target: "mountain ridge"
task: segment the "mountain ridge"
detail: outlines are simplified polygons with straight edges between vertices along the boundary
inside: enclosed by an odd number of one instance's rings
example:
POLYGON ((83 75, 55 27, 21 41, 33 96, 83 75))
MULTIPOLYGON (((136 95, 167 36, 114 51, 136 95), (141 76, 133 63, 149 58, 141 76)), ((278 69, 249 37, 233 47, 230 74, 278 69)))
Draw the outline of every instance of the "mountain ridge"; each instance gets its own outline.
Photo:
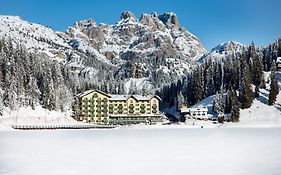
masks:
MULTIPOLYGON (((102 84, 111 81, 117 86, 121 84, 126 85, 126 93, 130 87, 128 81, 132 85, 138 81, 143 80, 150 89, 150 93, 154 93, 156 89, 179 79, 191 71, 196 65, 198 59, 202 59, 208 53, 197 37, 180 25, 177 15, 173 12, 165 13, 158 15, 155 11, 150 14, 143 13, 138 20, 133 13, 126 11, 121 14, 120 19, 116 24, 111 25, 103 23, 98 24, 91 18, 87 20, 82 20, 67 28, 65 32, 59 32, 45 26, 23 20, 19 17, 7 16, 0 16, 0 36, 22 44, 31 52, 39 53, 41 56, 50 58, 59 61, 83 79, 82 82, 88 82, 91 84, 96 84, 101 88, 102 84)), ((139 92, 143 89, 136 89, 139 92)))

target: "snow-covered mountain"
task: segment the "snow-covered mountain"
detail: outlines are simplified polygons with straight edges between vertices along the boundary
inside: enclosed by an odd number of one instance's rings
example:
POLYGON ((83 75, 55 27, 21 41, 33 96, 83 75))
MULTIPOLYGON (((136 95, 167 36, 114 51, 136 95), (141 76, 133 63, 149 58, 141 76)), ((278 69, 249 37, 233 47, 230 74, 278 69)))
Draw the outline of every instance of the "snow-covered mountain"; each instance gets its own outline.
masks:
MULTIPOLYGON (((139 20, 130 12, 122 12, 120 19, 115 25, 99 24, 98 26, 93 19, 85 20, 75 23, 75 25, 67 29, 66 34, 71 38, 70 42, 74 48, 85 53, 86 52, 97 52, 101 54, 100 60, 104 60, 118 66, 120 68, 114 73, 115 79, 125 79, 126 83, 130 78, 139 79, 147 78, 156 88, 161 84, 166 83, 179 77, 187 73, 193 65, 193 59, 202 56, 206 51, 198 39, 179 24, 176 14, 172 13, 165 13, 161 15, 157 15, 156 13, 148 14, 142 14, 139 20), (155 76, 159 77, 160 82, 156 82, 155 76)), ((86 74, 92 74, 90 71, 86 74)))
POLYGON ((70 66, 73 64, 77 67, 83 67, 82 60, 88 56, 83 53, 78 52, 69 44, 69 40, 66 34, 62 32, 57 32, 50 28, 42 25, 30 22, 24 20, 18 16, 0 16, 0 38, 3 38, 8 41, 10 39, 16 48, 16 44, 22 44, 29 52, 39 54, 44 57, 56 60, 65 63, 70 66))
POLYGON ((220 44, 212 49, 211 51, 205 54, 200 58, 199 57, 198 61, 201 62, 208 59, 217 60, 223 59, 227 57, 237 53, 241 53, 242 51, 246 46, 241 43, 234 41, 230 41, 225 43, 220 44))
POLYGON ((108 60, 119 63, 122 60, 128 60, 128 51, 146 56, 153 54, 166 56, 168 54, 174 57, 182 57, 186 59, 194 58, 204 54, 206 51, 198 39, 179 24, 176 14, 172 13, 165 13, 161 15, 157 15, 155 12, 151 14, 143 14, 139 20, 130 12, 122 12, 120 19, 115 25, 99 24, 98 26, 93 19, 85 20, 78 22, 74 26, 69 28, 66 32, 72 39, 71 42, 79 49, 85 51, 90 47, 94 48, 104 55, 105 55, 108 60))
POLYGON ((51 58, 63 58, 63 53, 68 51, 72 49, 69 45, 64 38, 60 37, 59 33, 58 33, 51 29, 42 25, 28 22, 23 20, 17 16, 0 16, 0 37, 3 37, 8 40, 22 44, 31 52, 38 52, 43 53, 47 56, 51 58))
POLYGON ((0 36, 17 43, 21 43, 31 52, 39 53, 43 56, 61 61, 73 71, 74 71, 87 81, 96 84, 100 84, 107 81, 128 83, 130 81, 145 80, 146 84, 153 89, 157 88, 164 84, 168 84, 186 74, 195 64, 194 60, 200 57, 207 52, 197 37, 192 34, 179 24, 177 15, 173 13, 166 13, 159 15, 155 13, 149 14, 142 14, 139 20, 130 12, 123 12, 118 22, 114 25, 102 24, 97 24, 93 19, 78 21, 64 32, 57 32, 45 26, 25 21, 16 16, 0 16, 0 36))

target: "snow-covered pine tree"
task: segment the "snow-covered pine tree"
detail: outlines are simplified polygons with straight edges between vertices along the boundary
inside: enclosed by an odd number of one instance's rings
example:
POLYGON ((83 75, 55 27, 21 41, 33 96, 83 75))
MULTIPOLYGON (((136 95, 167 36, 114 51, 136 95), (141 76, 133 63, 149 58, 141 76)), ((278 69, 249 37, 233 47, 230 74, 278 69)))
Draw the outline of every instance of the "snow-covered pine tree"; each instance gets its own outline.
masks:
POLYGON ((118 88, 118 94, 125 94, 125 86, 123 82, 120 82, 118 88))
MULTIPOLYGON (((4 106, 3 102, 4 90, 3 91, 4 87, 4 78, 3 73, 2 71, 4 70, 3 59, 4 59, 3 56, 4 56, 0 45, 0 116, 4 115, 3 114, 3 110, 4 106)), ((1 42, 0 44, 1 46, 1 42)))
POLYGON ((214 71, 213 62, 210 60, 209 60, 204 64, 206 64, 205 68, 204 79, 205 84, 204 82, 205 87, 204 92, 204 97, 207 97, 211 95, 215 94, 215 90, 214 77, 214 71))
MULTIPOLYGON (((13 51, 11 51, 9 50, 8 54, 10 55, 5 62, 4 69, 4 75, 5 73, 4 82, 4 95, 3 99, 4 105, 8 107, 13 110, 17 107, 17 86, 16 70, 16 66, 15 64, 13 51)), ((9 48, 12 49, 12 47, 9 48)))
POLYGON ((251 84, 249 68, 248 64, 243 60, 242 67, 242 77, 240 81, 239 94, 239 100, 241 104, 242 109, 244 109, 248 108, 252 105, 253 99, 253 94, 251 84))
POLYGON ((224 111, 224 99, 222 91, 221 93, 218 93, 217 91, 215 98, 213 102, 213 111, 218 114, 221 113, 225 112, 224 111))
POLYGON ((80 115, 81 113, 81 100, 79 98, 75 97, 74 100, 72 107, 73 115, 74 116, 76 117, 80 115))
POLYGON ((14 56, 15 68, 14 73, 16 78, 16 82, 17 104, 19 106, 25 106, 27 105, 27 101, 25 97, 25 87, 26 71, 25 66, 26 68, 24 61, 26 57, 26 55, 23 50, 23 48, 19 45, 17 45, 17 47, 15 50, 14 56))
POLYGON ((204 90, 203 87, 204 87, 203 84, 202 69, 199 65, 198 67, 195 71, 193 79, 192 88, 192 104, 194 104, 200 101, 203 97, 204 90))
POLYGON ((252 46, 249 47, 252 48, 250 54, 250 58, 252 61, 253 62, 252 73, 253 84, 255 85, 255 97, 258 97, 259 95, 259 89, 261 85, 263 77, 263 68, 264 70, 263 64, 262 57, 263 59, 263 54, 258 50, 256 50, 255 46, 252 42, 252 46))
POLYGON ((231 99, 230 95, 231 95, 229 90, 228 89, 225 99, 225 104, 224 113, 231 113, 231 99))
POLYGON ((275 66, 276 65, 272 65, 271 68, 272 68, 270 77, 271 81, 270 85, 269 98, 268 104, 271 105, 273 105, 275 103, 277 96, 279 93, 279 87, 276 75, 275 66))
POLYGON ((42 95, 43 106, 47 109, 51 110, 55 110, 56 108, 56 99, 54 87, 54 83, 53 81, 51 67, 45 59, 46 64, 44 65, 46 66, 44 71, 43 80, 43 84, 42 95))
POLYGON ((229 93, 230 99, 229 97, 230 101, 231 111, 231 116, 232 122, 239 122, 240 115, 240 111, 239 107, 237 94, 235 90, 231 89, 229 93))
POLYGON ((220 91, 221 89, 223 77, 223 72, 221 71, 223 71, 221 62, 220 61, 216 61, 214 67, 215 71, 213 72, 215 72, 214 75, 214 79, 215 91, 220 91))
POLYGON ((180 91, 177 96, 177 103, 178 101, 177 105, 177 109, 180 109, 181 107, 185 102, 184 98, 181 91, 180 91))

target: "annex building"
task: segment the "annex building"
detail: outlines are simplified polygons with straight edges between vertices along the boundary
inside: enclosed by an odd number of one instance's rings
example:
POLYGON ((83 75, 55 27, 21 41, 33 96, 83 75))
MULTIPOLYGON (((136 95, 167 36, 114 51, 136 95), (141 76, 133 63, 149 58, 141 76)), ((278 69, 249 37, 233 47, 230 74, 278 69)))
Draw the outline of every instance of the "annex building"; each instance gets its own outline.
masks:
POLYGON ((161 100, 159 96, 153 95, 146 96, 134 95, 116 95, 108 94, 98 90, 89 90, 79 95, 81 99, 81 105, 83 121, 88 123, 105 124, 128 124, 147 123, 151 124, 162 121, 162 116, 159 110, 159 105, 161 100))

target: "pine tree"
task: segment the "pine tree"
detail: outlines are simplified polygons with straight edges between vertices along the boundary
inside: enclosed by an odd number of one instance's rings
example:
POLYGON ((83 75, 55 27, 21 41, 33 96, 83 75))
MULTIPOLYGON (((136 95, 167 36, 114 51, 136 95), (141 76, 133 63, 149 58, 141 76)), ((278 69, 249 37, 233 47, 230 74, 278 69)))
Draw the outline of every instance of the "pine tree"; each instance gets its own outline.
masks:
POLYGON ((229 94, 230 96, 231 113, 231 116, 232 122, 239 122, 240 114, 238 102, 238 98, 235 90, 231 90, 229 94))
POLYGON ((230 94, 231 96, 230 91, 227 91, 226 97, 225 100, 225 106, 224 113, 231 113, 231 98, 230 94))
POLYGON ((213 111, 218 114, 223 113, 224 113, 224 97, 222 91, 221 92, 216 94, 213 104, 213 111))
POLYGON ((192 103, 194 104, 200 101, 203 97, 203 86, 204 88, 203 84, 202 69, 203 68, 199 67, 196 70, 196 71, 194 75, 192 87, 192 103))
POLYGON ((215 68, 214 79, 215 91, 220 91, 221 89, 221 88, 223 81, 223 69, 221 64, 218 60, 215 64, 215 68))
POLYGON ((4 79, 2 69, 3 71, 3 64, 2 59, 1 48, 0 50, 0 116, 4 115, 3 114, 3 109, 4 105, 3 103, 4 89, 3 91, 4 85, 4 79))
POLYGON ((51 110, 55 110, 56 108, 56 99, 54 87, 54 84, 52 76, 51 66, 48 63, 44 66, 46 66, 46 70, 44 72, 43 81, 43 85, 42 96, 43 106, 47 109, 51 110))
POLYGON ((28 105, 32 107, 33 111, 35 108, 35 107, 38 103, 38 99, 40 95, 40 93, 39 89, 37 85, 37 81, 34 77, 30 77, 29 80, 27 87, 26 94, 28 98, 28 105))
POLYGON ((252 59, 253 63, 252 73, 253 83, 255 86, 255 97, 258 97, 259 95, 259 89, 261 85, 263 77, 263 64, 262 60, 263 56, 261 52, 257 51, 256 50, 254 45, 253 43, 251 47, 250 59, 252 59))
POLYGON ((278 82, 276 76, 275 68, 274 67, 276 66, 272 66, 272 69, 270 77, 271 77, 271 82, 270 86, 269 99, 268 103, 269 105, 273 105, 275 103, 277 96, 279 93, 279 87, 278 82))
POLYGON ((73 101, 72 109, 74 117, 78 117, 81 113, 81 100, 80 99, 76 97, 75 99, 74 97, 74 103, 73 101))
POLYGON ((239 96, 239 100, 241 104, 242 109, 245 109, 250 107, 253 101, 253 94, 251 85, 250 74, 248 65, 244 62, 243 65, 242 75, 242 79, 240 81, 239 96))
POLYGON ((4 66, 4 75, 5 73, 4 82, 4 95, 3 99, 4 105, 8 107, 13 110, 17 107, 17 85, 16 71, 14 58, 13 51, 9 51, 10 56, 4 66))
POLYGON ((211 60, 209 60, 205 63, 206 65, 205 71, 204 76, 205 74, 204 78, 205 86, 204 92, 204 96, 207 97, 211 95, 215 94, 215 90, 214 77, 214 71, 213 64, 211 60))
POLYGON ((119 94, 125 94, 125 86, 123 82, 121 82, 120 84, 119 82, 118 93, 119 94))

